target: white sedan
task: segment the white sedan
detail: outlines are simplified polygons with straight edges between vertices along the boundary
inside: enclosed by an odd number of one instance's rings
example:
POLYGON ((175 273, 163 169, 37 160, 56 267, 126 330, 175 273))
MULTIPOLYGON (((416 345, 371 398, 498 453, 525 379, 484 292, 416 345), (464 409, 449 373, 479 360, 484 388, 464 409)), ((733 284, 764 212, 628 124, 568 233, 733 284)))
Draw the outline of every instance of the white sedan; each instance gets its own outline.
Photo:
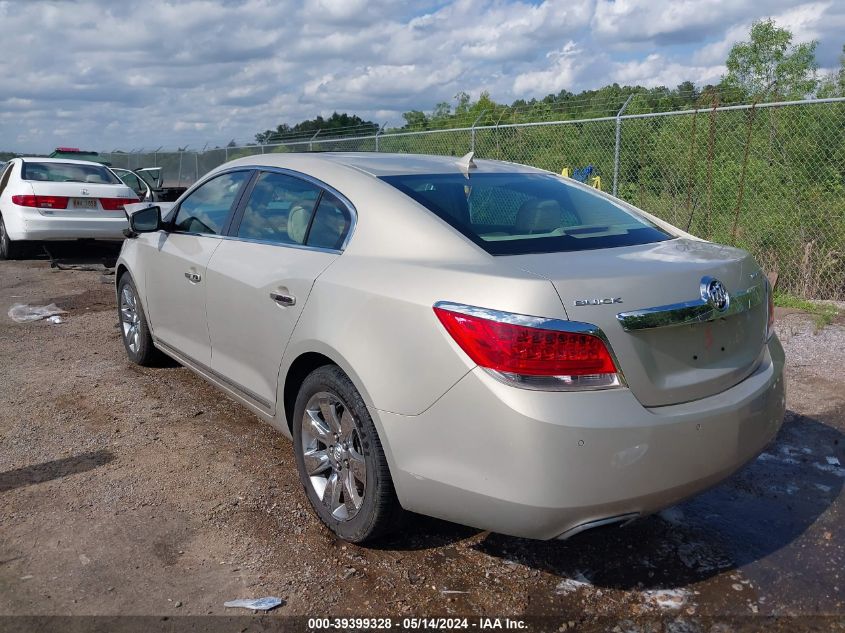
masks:
POLYGON ((89 239, 112 240, 123 239, 123 230, 127 228, 123 205, 139 201, 137 195, 108 169, 99 163, 62 159, 38 158, 15 158, 8 163, 0 176, 0 259, 14 259, 20 255, 25 244, 31 241, 89 239))

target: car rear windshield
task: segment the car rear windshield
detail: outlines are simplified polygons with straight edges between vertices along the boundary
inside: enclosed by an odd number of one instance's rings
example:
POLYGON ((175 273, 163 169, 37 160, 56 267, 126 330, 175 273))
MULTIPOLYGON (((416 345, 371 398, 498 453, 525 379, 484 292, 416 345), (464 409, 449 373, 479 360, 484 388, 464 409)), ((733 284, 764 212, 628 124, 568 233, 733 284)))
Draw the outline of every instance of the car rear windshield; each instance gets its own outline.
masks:
POLYGON ((671 235, 640 216, 589 190, 570 183, 562 178, 549 174, 507 173, 471 173, 468 178, 460 174, 412 175, 386 176, 381 178, 420 203, 491 254, 508 255, 588 250, 651 243, 673 239, 671 235))
POLYGON ((78 182, 98 184, 122 184, 120 180, 104 166, 91 164, 52 162, 24 162, 22 179, 32 181, 67 182, 78 182))

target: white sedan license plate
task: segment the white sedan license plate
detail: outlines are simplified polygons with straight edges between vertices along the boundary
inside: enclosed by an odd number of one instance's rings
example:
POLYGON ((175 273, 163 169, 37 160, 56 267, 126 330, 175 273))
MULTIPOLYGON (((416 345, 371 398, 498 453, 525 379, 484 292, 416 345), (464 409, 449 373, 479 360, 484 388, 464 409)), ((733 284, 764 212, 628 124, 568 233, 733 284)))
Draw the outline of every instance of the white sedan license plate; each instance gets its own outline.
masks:
POLYGON ((98 207, 96 198, 73 198, 72 201, 72 209, 89 210, 96 210, 98 207))

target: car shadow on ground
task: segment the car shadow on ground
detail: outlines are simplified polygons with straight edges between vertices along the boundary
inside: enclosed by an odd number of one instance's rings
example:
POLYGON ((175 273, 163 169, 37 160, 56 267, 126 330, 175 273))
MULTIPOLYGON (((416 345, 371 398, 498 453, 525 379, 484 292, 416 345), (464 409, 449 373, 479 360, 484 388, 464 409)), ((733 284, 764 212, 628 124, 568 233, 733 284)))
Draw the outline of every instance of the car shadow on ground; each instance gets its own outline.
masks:
POLYGON ((410 512, 406 512, 400 529, 367 546, 368 548, 389 551, 411 551, 424 550, 445 547, 464 540, 481 533, 482 530, 410 512))
POLYGON ((41 463, 0 473, 0 493, 14 489, 62 478, 66 476, 92 470, 113 461, 114 456, 109 450, 99 450, 97 451, 83 453, 69 457, 41 463))
MULTIPOLYGON (((842 489, 845 470, 836 463, 843 460, 843 433, 822 421, 788 412, 778 438, 757 458, 719 486, 659 514, 642 518, 623 527, 609 526, 584 532, 566 541, 536 541, 489 533, 471 547, 488 555, 579 582, 625 590, 681 587, 754 562, 787 546, 804 533, 830 507, 842 489)), ((378 549, 407 550, 436 548, 477 535, 480 531, 442 521, 415 517, 403 532, 380 543, 378 549)))
POLYGON ((121 248, 122 242, 83 240, 64 242, 45 242, 28 245, 21 259, 39 261, 49 261, 54 268, 67 269, 100 270, 114 267, 121 248))
POLYGON ((622 527, 611 526, 581 533, 564 542, 541 542, 490 534, 474 547, 487 554, 572 579, 580 579, 596 586, 623 589, 675 588, 701 581, 724 571, 739 568, 784 548, 802 535, 833 503, 842 489, 845 470, 838 464, 842 459, 843 433, 816 419, 788 412, 783 426, 775 441, 756 459, 720 485, 677 506, 622 527))

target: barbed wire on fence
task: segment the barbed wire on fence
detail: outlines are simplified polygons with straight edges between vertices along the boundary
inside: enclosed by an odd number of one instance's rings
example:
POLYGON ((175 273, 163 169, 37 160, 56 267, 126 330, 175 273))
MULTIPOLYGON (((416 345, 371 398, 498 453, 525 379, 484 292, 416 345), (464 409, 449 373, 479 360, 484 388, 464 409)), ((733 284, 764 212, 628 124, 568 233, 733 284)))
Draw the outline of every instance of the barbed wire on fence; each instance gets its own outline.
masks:
POLYGON ((473 150, 477 157, 511 161, 555 171, 591 166, 608 189, 623 199, 705 239, 748 249, 766 270, 777 270, 782 290, 809 298, 845 300, 845 98, 747 104, 696 103, 697 107, 660 112, 628 113, 619 107, 611 114, 595 118, 512 122, 500 111, 495 121, 477 113, 467 126, 414 130, 368 130, 369 134, 301 137, 282 142, 176 152, 104 152, 114 167, 161 167, 168 183, 188 185, 215 167, 233 159, 256 154, 310 151, 368 151, 435 154, 459 156, 473 150))

